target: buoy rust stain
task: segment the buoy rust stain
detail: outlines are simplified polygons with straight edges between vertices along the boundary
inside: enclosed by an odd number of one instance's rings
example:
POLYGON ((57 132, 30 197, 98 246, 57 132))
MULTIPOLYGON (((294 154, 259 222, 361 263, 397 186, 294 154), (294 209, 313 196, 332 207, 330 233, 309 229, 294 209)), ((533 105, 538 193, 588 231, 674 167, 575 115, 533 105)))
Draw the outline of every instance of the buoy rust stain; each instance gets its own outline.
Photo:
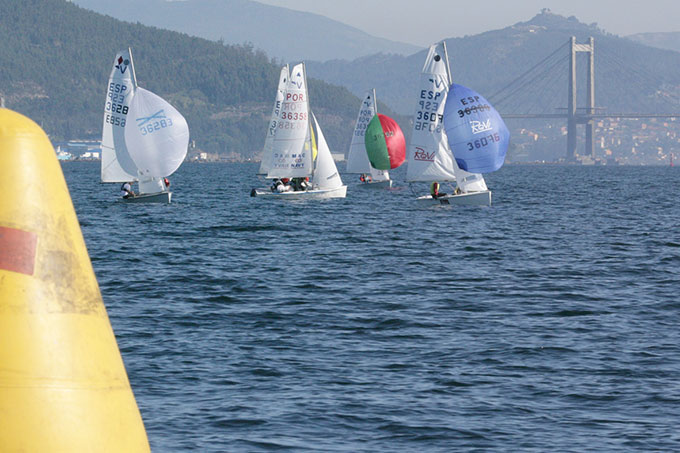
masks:
POLYGON ((6 270, 32 276, 34 272, 37 240, 37 236, 35 233, 7 227, 0 226, 0 270, 6 270))

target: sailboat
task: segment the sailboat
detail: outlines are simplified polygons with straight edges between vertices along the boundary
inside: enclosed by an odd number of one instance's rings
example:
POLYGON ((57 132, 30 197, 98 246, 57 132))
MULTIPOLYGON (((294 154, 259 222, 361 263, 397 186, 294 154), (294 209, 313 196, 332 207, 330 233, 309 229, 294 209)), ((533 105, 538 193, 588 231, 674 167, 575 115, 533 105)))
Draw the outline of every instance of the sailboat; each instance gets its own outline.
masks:
POLYGON ((371 165, 366 151, 365 142, 365 134, 369 123, 377 112, 377 101, 374 89, 366 94, 359 110, 349 150, 346 169, 348 173, 354 173, 361 174, 361 185, 366 187, 379 188, 391 187, 392 185, 388 170, 378 170, 371 165))
POLYGON ((485 99, 473 91, 459 85, 451 85, 451 75, 445 41, 431 45, 421 73, 419 95, 414 116, 414 127, 407 153, 408 166, 406 180, 410 182, 456 182, 454 193, 439 196, 435 198, 431 195, 419 196, 417 202, 428 205, 450 204, 461 205, 491 206, 492 195, 481 173, 496 170, 488 166, 470 165, 470 151, 479 156, 491 151, 502 164, 509 139, 509 133, 501 118, 485 99), (445 128, 445 109, 448 105, 449 127, 445 128), (454 124, 455 115, 461 118, 462 123, 454 124))
POLYGON ((274 187, 261 189, 253 188, 249 194, 253 197, 269 197, 286 199, 333 198, 345 198, 347 186, 343 184, 322 131, 314 115, 310 112, 305 68, 304 63, 299 63, 292 68, 287 81, 271 149, 270 156, 264 155, 263 162, 266 158, 270 162, 266 178, 287 181, 295 177, 298 181, 309 179, 309 187, 304 190, 293 190, 292 186, 284 185, 284 190, 280 191, 274 187))
POLYGON ((167 178, 178 169, 187 154, 189 139, 189 132, 187 123, 183 116, 165 100, 153 93, 137 85, 131 51, 128 47, 127 51, 118 52, 115 58, 107 89, 102 138, 101 181, 105 183, 114 182, 120 183, 138 181, 140 193, 134 197, 126 198, 126 202, 170 202, 172 194, 168 188, 167 178))

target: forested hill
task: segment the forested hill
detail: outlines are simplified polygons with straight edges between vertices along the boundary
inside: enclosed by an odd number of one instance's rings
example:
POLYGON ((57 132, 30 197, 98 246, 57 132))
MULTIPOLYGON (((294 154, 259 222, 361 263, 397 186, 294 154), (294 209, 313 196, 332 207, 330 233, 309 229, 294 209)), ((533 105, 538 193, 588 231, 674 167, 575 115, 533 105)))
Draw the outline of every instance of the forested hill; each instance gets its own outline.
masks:
MULTIPOLYGON (((124 22, 83 9, 65 0, 0 0, 0 95, 5 98, 7 107, 25 114, 40 123, 53 140, 80 138, 100 138, 106 86, 116 51, 132 47, 138 84, 169 100, 188 119, 192 138, 199 149, 224 154, 236 153, 249 157, 261 149, 274 98, 280 66, 265 55, 246 46, 228 46, 175 32, 124 22)), ((360 100, 347 90, 315 79, 308 72, 311 103, 332 149, 342 151, 347 149, 360 100)))

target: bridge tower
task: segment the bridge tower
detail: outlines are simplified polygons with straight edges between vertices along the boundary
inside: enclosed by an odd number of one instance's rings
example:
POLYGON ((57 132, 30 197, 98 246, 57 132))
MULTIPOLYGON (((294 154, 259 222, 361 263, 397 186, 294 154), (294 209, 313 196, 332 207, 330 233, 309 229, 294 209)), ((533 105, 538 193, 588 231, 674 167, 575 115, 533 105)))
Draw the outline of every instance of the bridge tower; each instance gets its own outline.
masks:
POLYGON ((570 40, 570 52, 569 69, 570 73, 568 91, 568 107, 567 117, 568 121, 567 148, 566 161, 574 161, 576 152, 576 132, 577 124, 582 123, 586 125, 586 138, 585 155, 594 156, 593 129, 593 120, 592 116, 595 112, 594 62, 594 38, 590 36, 588 44, 576 44, 576 38, 572 36, 570 40), (587 82, 587 105, 583 114, 577 113, 576 72, 576 57, 578 52, 583 52, 588 53, 587 82))

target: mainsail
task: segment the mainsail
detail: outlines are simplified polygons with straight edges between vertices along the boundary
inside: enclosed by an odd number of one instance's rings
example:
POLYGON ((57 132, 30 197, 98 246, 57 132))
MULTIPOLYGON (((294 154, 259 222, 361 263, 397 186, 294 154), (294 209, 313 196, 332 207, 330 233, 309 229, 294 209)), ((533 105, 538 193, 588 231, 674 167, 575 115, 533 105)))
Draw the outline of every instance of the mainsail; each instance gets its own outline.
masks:
POLYGON ((305 143, 308 139, 309 115, 309 107, 304 62, 292 67, 287 85, 277 129, 273 142, 273 160, 267 174, 267 178, 300 177, 310 176, 312 172, 312 155, 311 150, 305 150, 305 143))
POLYGON ((406 180, 411 181, 452 181, 456 179, 453 171, 454 161, 444 133, 442 122, 445 101, 450 79, 447 56, 444 42, 431 46, 421 73, 418 99, 414 115, 414 126, 407 152, 408 166, 406 180))
POLYGON ((365 134, 368 124, 377 112, 377 101, 374 89, 366 94, 358 114, 350 146, 346 170, 350 173, 370 173, 373 181, 384 181, 389 179, 389 174, 387 170, 379 170, 371 166, 367 154, 365 146, 365 134))
POLYGON ((127 152, 124 134, 130 104, 136 89, 136 81, 130 49, 116 53, 107 88, 106 99, 102 131, 101 158, 101 182, 123 182, 132 181, 137 179, 136 167, 127 152))
POLYGON ((281 68, 275 101, 272 112, 266 135, 261 164, 257 174, 266 175, 271 167, 273 157, 273 143, 277 128, 288 81, 289 73, 289 68, 287 64, 281 68))
POLYGON ((128 116, 128 123, 125 129, 125 139, 128 152, 134 163, 140 178, 159 178, 172 175, 182 163, 187 153, 189 140, 189 130, 186 120, 175 108, 162 98, 143 88, 138 88, 130 105, 128 116))

